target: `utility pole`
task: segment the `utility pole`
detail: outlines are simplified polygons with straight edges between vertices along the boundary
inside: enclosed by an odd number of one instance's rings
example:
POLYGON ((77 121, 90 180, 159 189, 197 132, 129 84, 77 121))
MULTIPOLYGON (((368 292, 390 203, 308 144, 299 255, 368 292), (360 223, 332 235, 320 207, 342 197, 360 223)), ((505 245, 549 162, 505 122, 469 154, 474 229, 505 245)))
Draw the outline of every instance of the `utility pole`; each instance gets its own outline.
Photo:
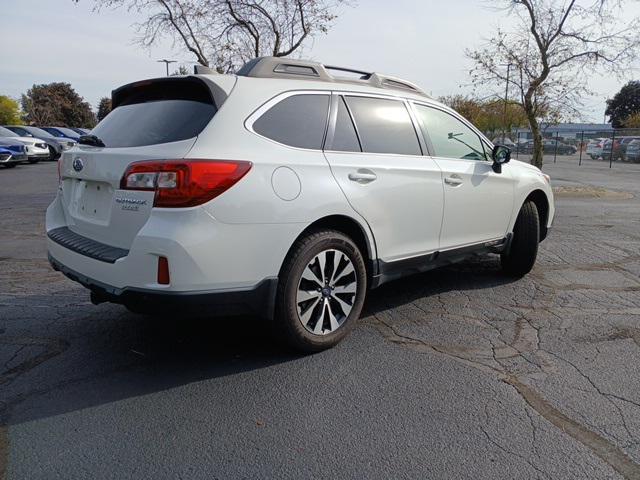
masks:
POLYGON ((502 141, 504 144, 506 135, 507 121, 508 98, 509 83, 510 75, 510 70, 511 64, 507 64, 506 84, 505 91, 504 105, 503 122, 503 132, 502 141))
POLYGON ((156 61, 160 63, 165 63, 166 67, 166 75, 169 76, 169 64, 171 63, 175 63, 178 61, 174 60, 161 59, 156 61))

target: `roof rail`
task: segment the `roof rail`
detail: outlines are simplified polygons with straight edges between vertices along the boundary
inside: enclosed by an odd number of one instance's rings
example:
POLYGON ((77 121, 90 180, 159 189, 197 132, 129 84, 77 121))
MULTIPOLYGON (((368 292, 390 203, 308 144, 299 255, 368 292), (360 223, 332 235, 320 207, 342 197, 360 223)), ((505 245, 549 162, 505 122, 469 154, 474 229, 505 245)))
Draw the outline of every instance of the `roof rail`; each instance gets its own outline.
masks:
POLYGON ((236 74, 242 76, 266 78, 290 78, 316 80, 329 82, 344 83, 366 84, 379 88, 398 89, 429 97, 424 91, 414 84, 405 80, 373 72, 368 72, 350 68, 324 65, 318 62, 275 57, 260 57, 247 62, 236 74))
POLYGON ((217 74, 218 72, 211 68, 207 66, 199 65, 201 64, 197 64, 195 65, 194 66, 194 74, 217 74))

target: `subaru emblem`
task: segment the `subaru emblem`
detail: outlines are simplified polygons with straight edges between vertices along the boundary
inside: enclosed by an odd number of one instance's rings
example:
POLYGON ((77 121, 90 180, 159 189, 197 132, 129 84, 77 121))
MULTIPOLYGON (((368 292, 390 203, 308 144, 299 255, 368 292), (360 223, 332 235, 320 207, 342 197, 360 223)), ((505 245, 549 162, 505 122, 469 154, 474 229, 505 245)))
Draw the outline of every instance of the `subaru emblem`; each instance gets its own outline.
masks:
POLYGON ((72 163, 73 168, 76 172, 80 172, 83 169, 84 165, 83 161, 80 157, 76 157, 73 161, 73 165, 72 163))

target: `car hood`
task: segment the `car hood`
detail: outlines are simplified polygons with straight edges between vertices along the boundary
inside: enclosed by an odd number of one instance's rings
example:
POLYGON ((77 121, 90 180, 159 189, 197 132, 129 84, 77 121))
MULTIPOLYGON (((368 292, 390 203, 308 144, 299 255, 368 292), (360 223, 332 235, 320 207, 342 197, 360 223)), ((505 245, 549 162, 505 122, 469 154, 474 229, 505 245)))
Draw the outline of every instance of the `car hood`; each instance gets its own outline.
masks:
POLYGON ((17 140, 10 140, 16 137, 0 137, 0 147, 20 146, 24 145, 24 143, 17 140))
POLYGON ((14 141, 19 142, 26 145, 33 145, 37 143, 47 143, 42 140, 31 137, 23 137, 19 136, 21 137, 4 137, 7 139, 11 139, 14 141))
POLYGON ((512 159, 511 158, 510 163, 514 163, 518 165, 519 168, 524 168, 522 169, 530 170, 534 172, 539 173, 541 172, 541 170, 535 166, 527 162, 520 161, 518 160, 512 159))

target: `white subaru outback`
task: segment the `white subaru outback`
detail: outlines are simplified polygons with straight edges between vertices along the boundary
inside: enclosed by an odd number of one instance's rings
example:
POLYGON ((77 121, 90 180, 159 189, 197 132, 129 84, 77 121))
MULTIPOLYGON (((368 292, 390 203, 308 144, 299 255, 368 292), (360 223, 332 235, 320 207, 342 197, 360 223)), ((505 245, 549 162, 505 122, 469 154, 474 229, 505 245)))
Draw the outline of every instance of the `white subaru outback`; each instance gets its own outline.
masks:
POLYGON ((533 166, 512 160, 507 148, 493 145, 472 124, 407 81, 381 75, 310 62, 268 57, 250 61, 235 75, 219 75, 198 66, 194 75, 145 80, 120 87, 112 93, 113 112, 59 160, 59 190, 45 217, 51 266, 90 289, 93 303, 117 302, 136 312, 155 311, 175 306, 220 314, 254 313, 272 319, 285 340, 301 350, 316 351, 335 345, 351 330, 361 312, 366 292, 390 280, 484 253, 500 254, 502 267, 508 275, 521 276, 533 269, 539 242, 546 237, 555 214, 549 177, 533 166))

